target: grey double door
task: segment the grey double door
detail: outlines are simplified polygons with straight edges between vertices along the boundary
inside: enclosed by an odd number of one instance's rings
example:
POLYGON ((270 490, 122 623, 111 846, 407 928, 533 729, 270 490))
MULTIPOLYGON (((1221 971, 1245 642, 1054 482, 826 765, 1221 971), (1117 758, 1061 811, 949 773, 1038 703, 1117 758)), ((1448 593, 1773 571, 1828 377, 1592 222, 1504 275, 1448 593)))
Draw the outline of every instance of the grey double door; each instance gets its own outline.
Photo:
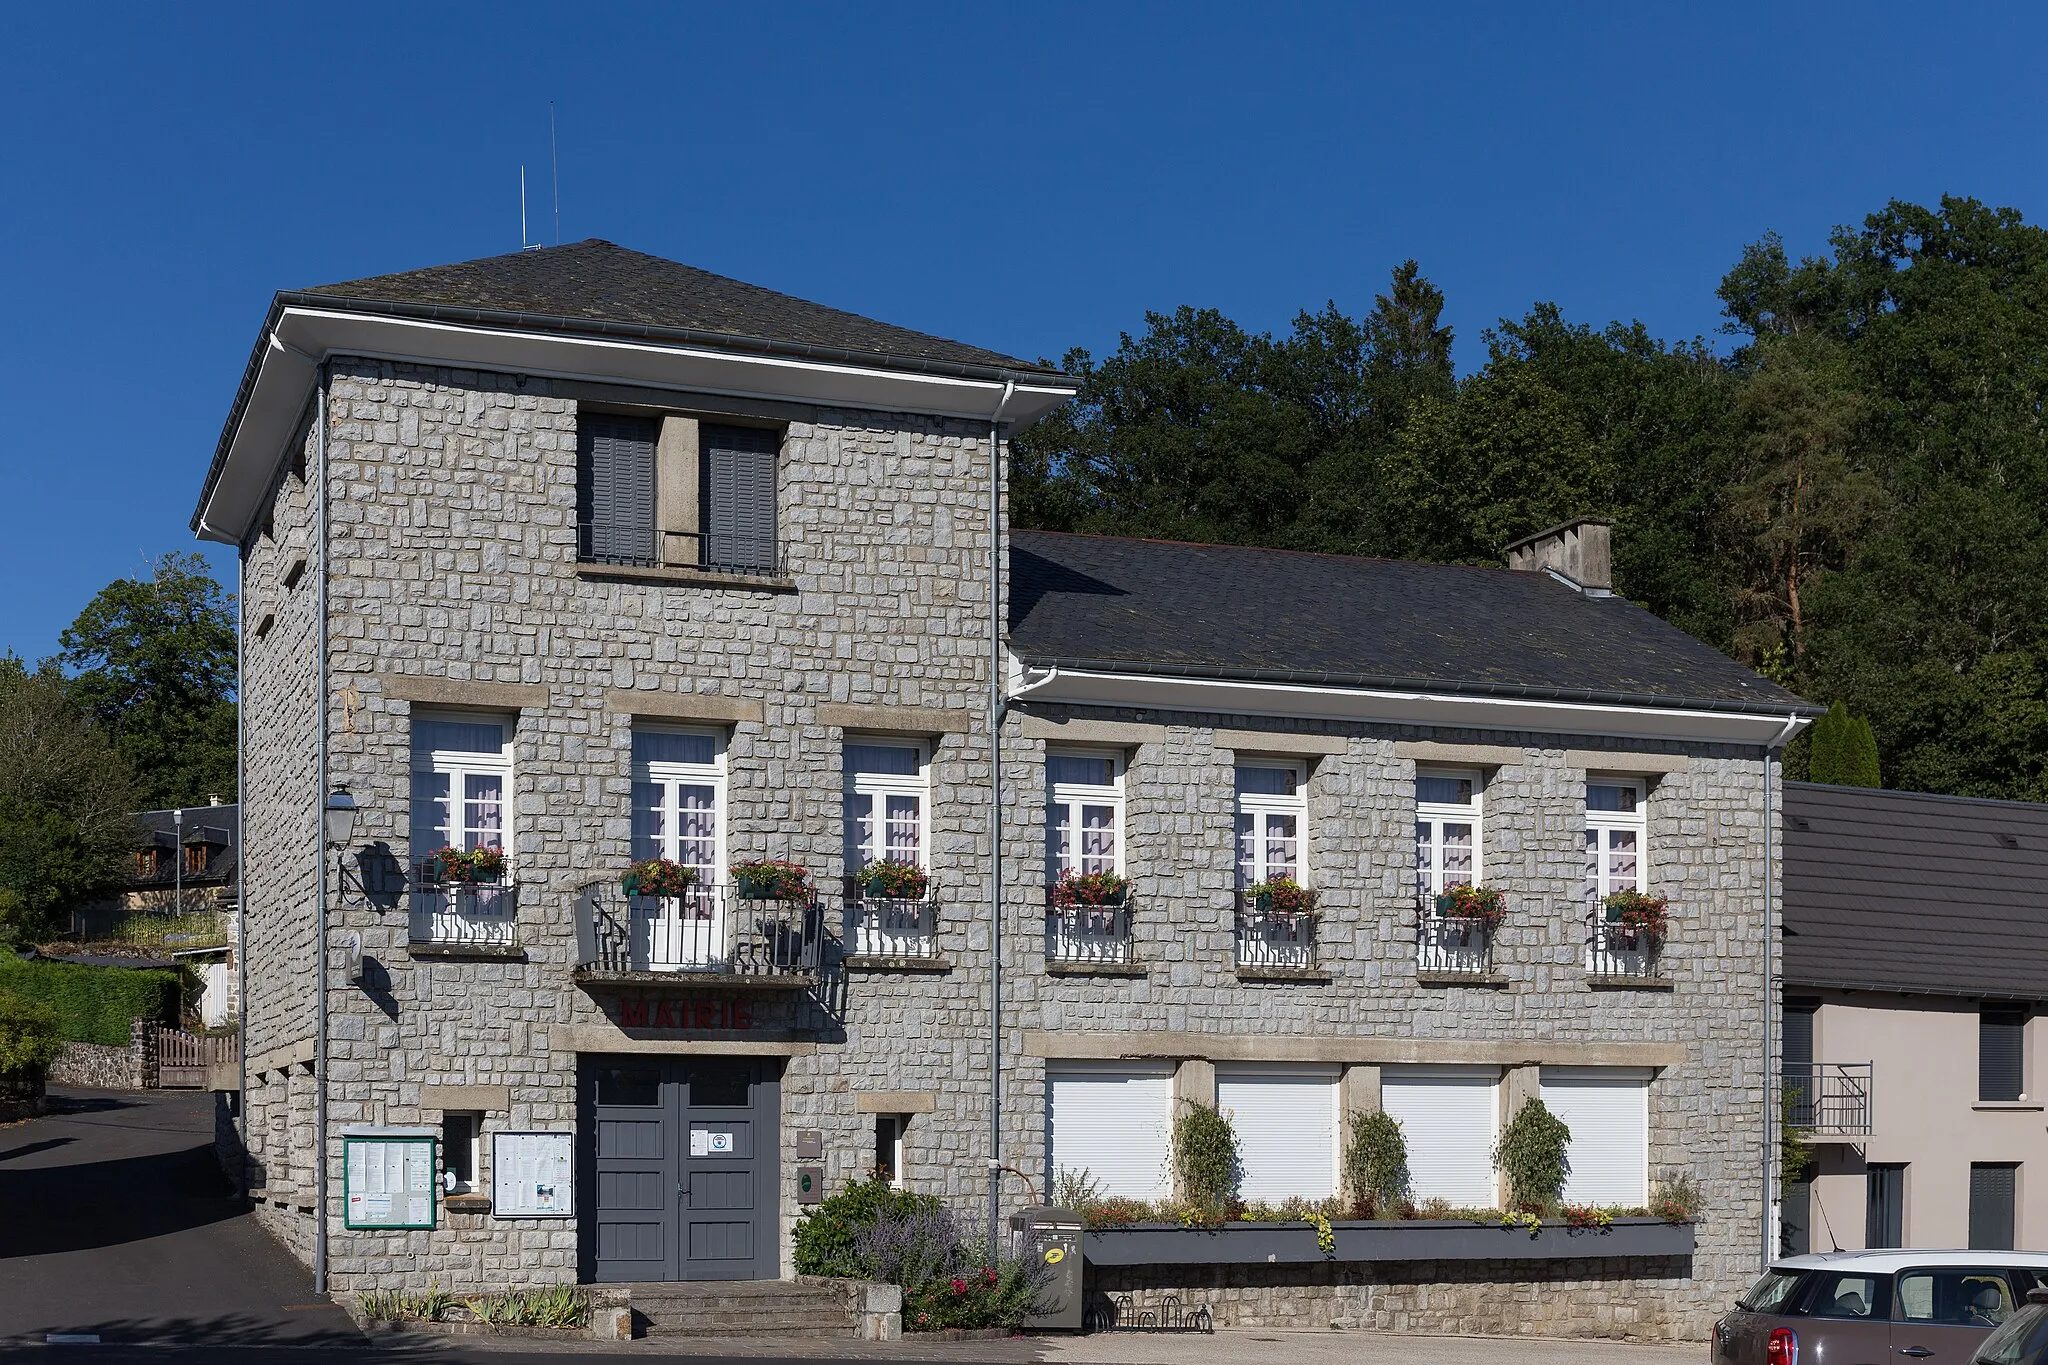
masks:
POLYGON ((584 1278, 598 1283, 774 1278, 780 1274, 779 1217, 779 1062, 774 1059, 719 1057, 668 1059, 589 1056, 580 1064, 581 1255, 584 1278))

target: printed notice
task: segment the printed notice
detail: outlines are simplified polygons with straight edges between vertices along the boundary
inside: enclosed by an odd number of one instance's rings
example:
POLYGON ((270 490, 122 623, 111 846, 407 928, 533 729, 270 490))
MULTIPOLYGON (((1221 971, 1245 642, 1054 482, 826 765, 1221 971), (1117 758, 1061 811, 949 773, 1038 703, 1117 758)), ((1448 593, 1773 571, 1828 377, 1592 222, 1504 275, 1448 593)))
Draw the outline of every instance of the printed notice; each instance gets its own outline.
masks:
POLYGON ((573 1217, 573 1134, 566 1133, 532 1132, 499 1132, 493 1135, 492 1158, 493 1195, 492 1212, 495 1217, 573 1217))
POLYGON ((344 1138, 344 1193, 345 1225, 351 1228, 433 1228, 436 1209, 433 1191, 436 1143, 432 1137, 404 1135, 349 1135, 344 1138))

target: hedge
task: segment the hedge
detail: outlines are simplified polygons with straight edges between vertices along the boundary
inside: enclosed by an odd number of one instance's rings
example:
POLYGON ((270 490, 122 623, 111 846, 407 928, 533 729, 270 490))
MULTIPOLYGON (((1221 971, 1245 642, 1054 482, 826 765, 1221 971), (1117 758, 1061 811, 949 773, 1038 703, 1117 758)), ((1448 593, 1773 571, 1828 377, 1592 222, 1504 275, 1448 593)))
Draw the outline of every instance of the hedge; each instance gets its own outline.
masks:
POLYGON ((178 1023, 182 995, 179 972, 168 969, 135 969, 24 959, 0 950, 0 989, 48 1006, 57 1014, 65 1040, 120 1046, 129 1042, 133 1018, 144 1018, 171 1025, 178 1023))

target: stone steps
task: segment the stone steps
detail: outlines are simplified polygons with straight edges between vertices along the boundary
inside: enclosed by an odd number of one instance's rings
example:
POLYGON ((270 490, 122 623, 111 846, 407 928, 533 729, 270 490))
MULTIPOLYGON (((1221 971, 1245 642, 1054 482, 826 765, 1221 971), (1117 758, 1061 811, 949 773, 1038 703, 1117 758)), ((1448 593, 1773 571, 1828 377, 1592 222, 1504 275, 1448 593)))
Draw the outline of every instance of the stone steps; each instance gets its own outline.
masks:
POLYGON ((846 1290, 824 1285, 769 1281, 729 1281, 630 1285, 632 1307, 647 1336, 849 1338, 856 1336, 858 1320, 846 1290))

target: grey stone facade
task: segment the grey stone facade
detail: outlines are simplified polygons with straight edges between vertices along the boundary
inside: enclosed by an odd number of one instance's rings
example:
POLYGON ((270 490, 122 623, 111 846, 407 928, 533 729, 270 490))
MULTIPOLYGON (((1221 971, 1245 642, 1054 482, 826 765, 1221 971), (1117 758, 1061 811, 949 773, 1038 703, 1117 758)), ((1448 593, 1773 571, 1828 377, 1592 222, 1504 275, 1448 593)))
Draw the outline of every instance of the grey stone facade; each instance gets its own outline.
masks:
MULTIPOLYGON (((650 403, 646 392, 386 362, 333 362, 324 470, 311 424, 302 469, 280 476, 267 531, 245 547, 245 826, 249 1176, 264 1217, 297 1254, 311 1257, 314 927, 320 850, 316 731, 324 724, 331 783, 347 783, 363 809, 353 844, 407 848, 410 718, 435 700, 515 715, 512 853, 523 961, 431 961, 408 953, 405 913, 329 886, 328 1060, 331 1284, 344 1292, 403 1284, 487 1289, 576 1278, 574 1223, 451 1213, 434 1232, 345 1232, 338 1211, 343 1126, 437 1124, 428 1087, 506 1087, 510 1109, 488 1122, 517 1130, 575 1127, 578 1051, 619 1035, 598 992, 575 983, 571 904, 580 886, 615 877, 628 859, 634 715, 755 714, 729 723, 728 855, 790 857, 831 885, 841 873, 841 727, 821 707, 934 708, 930 843, 944 971, 854 971, 750 1033, 680 1030, 651 1049, 770 1050, 782 1056, 784 1229, 795 1218, 798 1135, 821 1135, 828 1188, 864 1171, 874 1156, 866 1093, 931 1096, 907 1133, 907 1181, 977 1213, 987 1185, 990 1002, 986 425, 934 418, 756 403, 744 414, 783 422, 779 516, 793 586, 718 586, 578 569, 575 428, 579 404, 650 403), (326 704, 315 693, 321 575, 329 593, 326 704), (341 976, 341 943, 355 935, 371 969, 360 987, 341 976), (326 479, 328 560, 324 563, 306 478, 326 479)), ((1656 989, 1592 990, 1583 971, 1583 770, 1566 758, 1597 739, 1198 714, 1088 712, 1127 756, 1128 869, 1137 887, 1137 977, 1048 975, 1043 940, 1043 727, 1077 712, 1020 706, 1004 726, 1003 1159, 1037 1177, 1044 1165, 1046 1038, 1173 1034, 1175 1057, 1310 1038, 1362 1068, 1417 1042, 1491 1062, 1660 1044, 1673 1054, 1651 1087, 1651 1168, 1699 1180, 1708 1210, 1688 1273, 1599 1265, 1385 1277, 1279 1280, 1301 1293, 1213 1281, 1245 1325, 1344 1318, 1359 1325, 1485 1331, 1470 1305, 1538 1304, 1569 1279, 1587 1321, 1537 1314, 1556 1331, 1694 1336, 1757 1264, 1765 1185, 1764 764, 1757 748, 1624 744, 1684 760, 1651 787, 1650 881, 1675 907, 1665 984, 1656 989), (1309 861, 1322 892, 1321 981, 1244 981, 1233 968, 1233 755, 1218 730, 1316 734, 1326 750, 1310 766, 1309 861), (1513 749, 1487 783, 1487 879, 1514 895, 1493 987, 1419 985, 1414 966, 1413 760, 1396 747, 1414 741, 1513 749)), ((674 394, 670 408, 715 416, 721 400, 674 394)))

